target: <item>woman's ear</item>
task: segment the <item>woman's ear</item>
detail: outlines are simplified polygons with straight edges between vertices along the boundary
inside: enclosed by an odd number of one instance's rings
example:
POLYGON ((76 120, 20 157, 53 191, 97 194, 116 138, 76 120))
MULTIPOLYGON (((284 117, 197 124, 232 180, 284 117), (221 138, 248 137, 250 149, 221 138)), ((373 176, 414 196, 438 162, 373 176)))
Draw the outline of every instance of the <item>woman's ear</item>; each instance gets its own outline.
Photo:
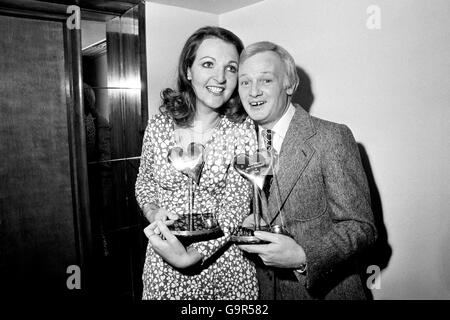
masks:
POLYGON ((187 78, 188 80, 192 80, 192 73, 190 68, 188 68, 187 71, 187 78))

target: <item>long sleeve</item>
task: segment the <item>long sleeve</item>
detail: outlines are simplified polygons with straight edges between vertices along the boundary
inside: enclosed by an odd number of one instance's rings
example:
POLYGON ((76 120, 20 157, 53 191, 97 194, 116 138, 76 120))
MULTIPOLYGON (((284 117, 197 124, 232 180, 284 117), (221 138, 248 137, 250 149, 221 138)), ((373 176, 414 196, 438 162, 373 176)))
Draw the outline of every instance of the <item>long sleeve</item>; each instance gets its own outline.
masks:
MULTIPOLYGON (((190 245, 203 255, 203 262, 209 258, 222 247, 227 244, 231 236, 249 213, 252 187, 249 181, 244 178, 236 171, 231 163, 228 170, 228 174, 226 180, 226 184, 217 213, 218 223, 225 235, 217 239, 195 243, 190 245)), ((245 152, 251 153, 256 151, 256 137, 254 127, 251 122, 247 121, 242 124, 240 128, 233 133, 235 141, 235 148, 234 155, 245 152)))
POLYGON ((330 230, 323 236, 319 238, 309 239, 301 243, 306 253, 308 268, 306 279, 308 287, 312 287, 317 281, 327 277, 336 268, 342 263, 351 258, 363 249, 373 244, 377 235, 370 203, 370 198, 368 186, 365 174, 363 170, 357 145, 351 132, 345 125, 339 125, 333 147, 322 151, 322 173, 328 205, 329 213, 333 222, 330 230))
POLYGON ((135 186, 135 194, 138 204, 142 209, 146 204, 153 203, 158 204, 157 186, 154 181, 153 165, 154 163, 154 139, 153 134, 155 122, 150 119, 145 131, 142 150, 139 170, 135 186))

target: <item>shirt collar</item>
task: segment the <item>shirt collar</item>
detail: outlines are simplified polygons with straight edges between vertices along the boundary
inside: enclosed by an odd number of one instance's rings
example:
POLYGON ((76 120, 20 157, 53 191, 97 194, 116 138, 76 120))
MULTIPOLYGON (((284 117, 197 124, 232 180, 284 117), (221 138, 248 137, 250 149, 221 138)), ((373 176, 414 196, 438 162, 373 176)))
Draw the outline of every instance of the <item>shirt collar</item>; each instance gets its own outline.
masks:
POLYGON ((285 136, 291 121, 295 113, 295 108, 292 103, 289 103, 289 105, 286 111, 283 115, 276 123, 272 129, 275 133, 277 135, 283 140, 285 136))

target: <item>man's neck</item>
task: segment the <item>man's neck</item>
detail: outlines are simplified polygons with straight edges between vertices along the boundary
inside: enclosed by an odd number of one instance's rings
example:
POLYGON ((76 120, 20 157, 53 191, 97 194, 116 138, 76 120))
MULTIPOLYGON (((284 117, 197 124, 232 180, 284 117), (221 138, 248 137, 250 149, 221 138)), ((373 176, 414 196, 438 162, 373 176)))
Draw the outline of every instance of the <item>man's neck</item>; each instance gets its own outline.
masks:
POLYGON ((272 130, 280 120, 286 113, 291 103, 291 99, 287 99, 287 102, 284 108, 283 112, 278 119, 275 120, 269 123, 262 124, 258 124, 261 128, 266 129, 272 130))

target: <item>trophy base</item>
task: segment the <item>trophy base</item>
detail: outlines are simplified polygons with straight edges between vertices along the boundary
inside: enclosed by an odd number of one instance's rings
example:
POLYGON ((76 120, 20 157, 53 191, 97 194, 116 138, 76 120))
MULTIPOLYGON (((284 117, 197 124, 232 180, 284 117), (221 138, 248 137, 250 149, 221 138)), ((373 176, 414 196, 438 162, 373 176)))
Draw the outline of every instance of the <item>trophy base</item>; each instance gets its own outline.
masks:
POLYGON ((188 216, 182 216, 172 225, 168 227, 171 231, 180 241, 193 242, 208 240, 216 238, 224 234, 221 229, 218 225, 216 221, 211 214, 193 214, 192 217, 193 221, 193 225, 192 230, 189 230, 189 221, 188 216))
MULTIPOLYGON (((239 227, 239 228, 236 234, 231 237, 231 241, 236 244, 267 244, 270 242, 263 240, 262 240, 254 236, 254 232, 255 230, 244 227, 239 227)), ((268 228, 264 226, 259 229, 262 231, 269 231, 269 228, 268 228)))
MULTIPOLYGON (((271 242, 262 240, 254 236, 254 229, 250 229, 245 227, 240 227, 237 233, 231 237, 231 241, 236 244, 267 244, 271 242)), ((259 230, 268 232, 290 236, 290 234, 282 227, 278 225, 274 225, 270 227, 268 226, 261 226, 259 230)))

